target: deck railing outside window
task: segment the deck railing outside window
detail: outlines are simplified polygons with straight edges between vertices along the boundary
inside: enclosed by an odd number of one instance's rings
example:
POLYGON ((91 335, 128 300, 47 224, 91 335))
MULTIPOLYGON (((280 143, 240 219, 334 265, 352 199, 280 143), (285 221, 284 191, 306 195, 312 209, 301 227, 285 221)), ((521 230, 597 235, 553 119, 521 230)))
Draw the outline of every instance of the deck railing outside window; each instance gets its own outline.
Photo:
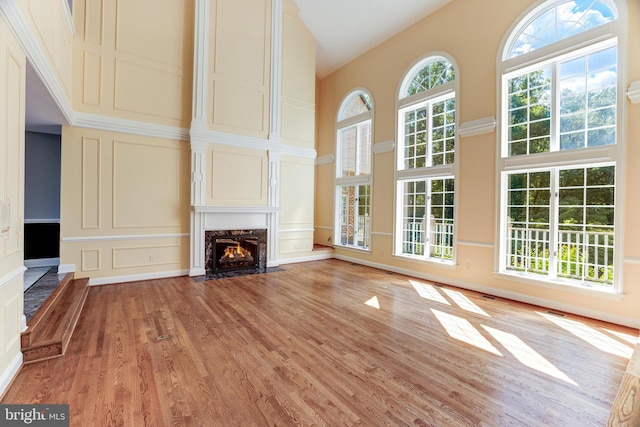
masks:
POLYGON ((426 235, 427 231, 425 221, 413 222, 405 222, 404 226, 403 241, 403 254, 424 255, 424 248, 429 245, 429 257, 449 260, 453 258, 454 225, 453 220, 431 218, 430 227, 429 226, 430 234, 429 241, 426 241, 426 235))
POLYGON ((612 285, 614 272, 613 265, 614 233, 603 231, 575 231, 559 230, 558 235, 557 250, 554 255, 556 259, 556 268, 554 272, 550 264, 552 251, 550 238, 551 234, 548 229, 519 227, 510 225, 507 229, 507 269, 511 270, 548 275, 554 274, 558 277, 608 285, 612 285))

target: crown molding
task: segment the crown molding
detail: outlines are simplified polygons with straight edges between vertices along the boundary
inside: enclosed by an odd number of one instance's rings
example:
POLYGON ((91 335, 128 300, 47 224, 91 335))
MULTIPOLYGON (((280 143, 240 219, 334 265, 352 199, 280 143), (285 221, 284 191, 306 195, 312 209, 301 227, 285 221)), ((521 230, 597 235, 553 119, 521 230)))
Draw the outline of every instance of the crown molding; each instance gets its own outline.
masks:
POLYGON ((391 140, 387 141, 386 141, 374 144, 373 148, 372 150, 374 154, 380 154, 384 153, 391 152, 395 149, 395 141, 391 140))
POLYGON ((75 119, 72 124, 75 126, 115 132, 119 132, 145 136, 188 141, 190 138, 189 129, 143 122, 139 121, 86 113, 75 113, 75 119))
POLYGON ((464 137, 473 136, 493 132, 496 127, 496 121, 495 117, 491 116, 489 117, 483 118, 466 122, 459 125, 458 130, 458 134, 460 137, 464 137))
POLYGON ((72 13, 68 0, 58 0, 61 2, 62 6, 61 6, 65 12, 64 14, 65 16, 65 21, 68 27, 69 31, 71 35, 75 35, 76 31, 75 26, 73 22, 73 18, 72 13))
POLYGON ((627 92, 627 95, 631 103, 640 103, 640 81, 636 81, 632 83, 631 84, 627 92))

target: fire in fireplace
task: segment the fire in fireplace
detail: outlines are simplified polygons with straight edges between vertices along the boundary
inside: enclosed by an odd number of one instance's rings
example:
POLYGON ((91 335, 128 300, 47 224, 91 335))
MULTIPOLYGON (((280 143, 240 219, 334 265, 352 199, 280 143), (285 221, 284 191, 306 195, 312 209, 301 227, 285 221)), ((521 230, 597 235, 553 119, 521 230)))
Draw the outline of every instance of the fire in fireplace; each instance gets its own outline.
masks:
POLYGON ((247 273, 260 273, 266 271, 266 230, 214 230, 205 232, 206 258, 206 271, 207 275, 214 275, 231 271, 246 270, 247 273))
MULTIPOLYGON (((228 239, 221 239, 215 242, 218 245, 224 245, 231 243, 232 245, 225 248, 222 256, 217 261, 222 269, 243 267, 248 266, 252 266, 254 263, 254 258, 251 254, 251 251, 242 246, 240 242, 231 241, 227 243, 228 239)), ((244 241, 245 246, 247 243, 254 244, 252 241, 244 241)))

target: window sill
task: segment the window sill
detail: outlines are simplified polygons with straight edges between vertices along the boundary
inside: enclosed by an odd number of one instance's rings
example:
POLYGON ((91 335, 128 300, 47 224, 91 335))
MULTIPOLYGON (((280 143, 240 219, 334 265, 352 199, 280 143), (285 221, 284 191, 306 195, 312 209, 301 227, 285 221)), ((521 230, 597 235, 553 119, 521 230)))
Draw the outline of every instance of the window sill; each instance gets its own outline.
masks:
POLYGON ((619 302, 622 301, 623 294, 615 292, 613 289, 609 289, 594 285, 590 287, 581 287, 572 283, 560 279, 556 280, 546 280, 538 279, 518 273, 494 272, 494 277, 504 280, 541 287, 587 296, 619 302))
POLYGON ((406 255, 393 254, 393 258, 401 260, 418 264, 424 264, 426 263, 435 266, 447 269, 455 270, 457 266, 454 260, 442 260, 435 258, 428 258, 406 255))

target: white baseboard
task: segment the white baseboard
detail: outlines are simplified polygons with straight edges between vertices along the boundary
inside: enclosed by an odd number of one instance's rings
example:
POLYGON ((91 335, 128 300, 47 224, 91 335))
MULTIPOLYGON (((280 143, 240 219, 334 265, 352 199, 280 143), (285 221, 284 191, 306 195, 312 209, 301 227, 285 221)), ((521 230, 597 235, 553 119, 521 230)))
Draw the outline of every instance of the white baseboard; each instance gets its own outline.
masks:
POLYGON ((337 259, 397 273, 426 280, 432 281, 498 297, 570 313, 607 322, 639 329, 640 325, 640 319, 621 316, 568 304, 531 296, 515 292, 503 290, 473 283, 418 272, 387 265, 367 261, 342 255, 333 255, 337 259))
POLYGON ((138 274, 123 276, 115 276, 100 278, 90 278, 89 283, 90 286, 94 286, 105 285, 129 282, 167 278, 183 276, 189 275, 189 270, 175 270, 173 271, 166 271, 162 272, 138 274))
POLYGON ((43 258, 41 259, 36 259, 24 260, 24 264, 26 268, 45 267, 51 267, 59 265, 59 258, 43 258))
POLYGON ((76 271, 75 266, 75 264, 60 264, 58 267, 58 274, 62 274, 73 273, 76 271))
POLYGON ((315 261, 321 260, 332 259, 335 257, 333 253, 326 253, 322 254, 312 255, 304 257, 286 258, 285 259, 281 258, 279 260, 279 265, 297 263, 315 261))
POLYGON ((13 358, 7 367, 0 375, 0 397, 2 397, 8 387, 21 368, 23 361, 23 356, 21 352, 18 352, 13 358))

